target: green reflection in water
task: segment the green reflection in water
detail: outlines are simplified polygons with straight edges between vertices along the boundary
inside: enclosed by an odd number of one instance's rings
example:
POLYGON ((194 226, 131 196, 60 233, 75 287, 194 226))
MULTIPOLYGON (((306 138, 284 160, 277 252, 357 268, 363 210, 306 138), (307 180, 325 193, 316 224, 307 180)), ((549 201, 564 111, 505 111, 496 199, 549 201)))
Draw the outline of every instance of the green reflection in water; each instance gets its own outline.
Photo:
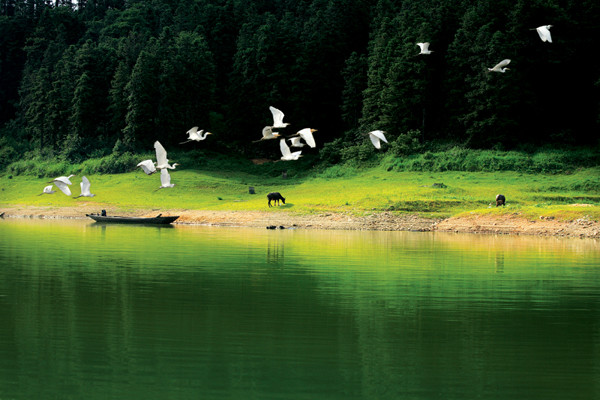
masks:
POLYGON ((85 399, 290 398, 308 399, 391 398, 434 399, 599 398, 600 392, 599 350, 600 248, 598 241, 545 238, 380 232, 356 232, 238 229, 234 228, 113 226, 74 221, 4 220, 0 224, 0 399, 61 398, 85 399))

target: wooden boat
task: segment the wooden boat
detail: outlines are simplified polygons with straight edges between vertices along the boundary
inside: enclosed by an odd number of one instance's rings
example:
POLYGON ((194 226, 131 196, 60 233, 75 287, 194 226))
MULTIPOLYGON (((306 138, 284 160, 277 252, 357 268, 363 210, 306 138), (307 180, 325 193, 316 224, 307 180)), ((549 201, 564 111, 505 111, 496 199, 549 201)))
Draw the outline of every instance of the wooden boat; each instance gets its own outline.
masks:
POLYGON ((85 214, 96 222, 107 223, 116 223, 135 224, 158 225, 166 225, 170 224, 179 218, 179 216, 161 216, 161 214, 155 217, 136 217, 114 216, 110 216, 98 214, 85 214))

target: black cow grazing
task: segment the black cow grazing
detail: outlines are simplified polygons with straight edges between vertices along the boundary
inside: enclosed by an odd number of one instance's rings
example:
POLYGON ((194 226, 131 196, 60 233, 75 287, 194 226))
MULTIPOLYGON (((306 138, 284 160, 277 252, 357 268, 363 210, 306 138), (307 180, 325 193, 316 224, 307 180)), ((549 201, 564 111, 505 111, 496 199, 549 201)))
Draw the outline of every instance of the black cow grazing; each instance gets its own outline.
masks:
POLYGON ((506 201, 505 196, 501 194, 498 194, 496 197, 496 205, 497 207, 501 205, 504 206, 506 201))
POLYGON ((285 203, 285 198, 278 192, 272 192, 267 195, 268 201, 268 206, 271 207, 271 201, 273 201, 275 205, 279 205, 280 200, 284 205, 285 203))

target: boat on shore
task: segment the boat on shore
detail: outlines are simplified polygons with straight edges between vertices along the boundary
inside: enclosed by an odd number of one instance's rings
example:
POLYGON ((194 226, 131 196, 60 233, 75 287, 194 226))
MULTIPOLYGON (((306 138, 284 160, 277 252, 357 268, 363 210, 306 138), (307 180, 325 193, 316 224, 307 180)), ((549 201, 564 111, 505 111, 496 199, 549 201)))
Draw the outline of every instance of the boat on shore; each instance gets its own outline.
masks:
POLYGON ((101 214, 86 214, 86 216, 92 219, 97 222, 104 223, 138 224, 153 225, 166 225, 170 224, 179 218, 179 216, 163 216, 160 214, 154 217, 137 217, 115 216, 108 216, 104 212, 101 214))

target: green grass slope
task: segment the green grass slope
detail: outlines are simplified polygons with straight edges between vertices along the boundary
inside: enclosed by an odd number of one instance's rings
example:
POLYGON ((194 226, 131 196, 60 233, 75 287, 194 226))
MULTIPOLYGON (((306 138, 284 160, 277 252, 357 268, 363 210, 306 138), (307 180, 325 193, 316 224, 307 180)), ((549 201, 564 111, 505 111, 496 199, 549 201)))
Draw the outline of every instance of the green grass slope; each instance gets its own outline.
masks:
MULTIPOLYGON (((176 187, 157 190, 160 185, 159 174, 147 176, 140 170, 118 174, 85 174, 91 182, 91 190, 95 197, 74 199, 58 191, 51 195, 39 195, 50 178, 43 177, 0 175, 0 206, 76 207, 82 203, 97 203, 99 207, 121 209, 235 210, 239 211, 270 210, 274 212, 285 210, 304 214, 330 212, 361 214, 383 211, 418 214, 422 216, 447 217, 463 213, 498 214, 517 212, 529 217, 551 216, 559 220, 571 220, 584 217, 595 220, 600 220, 600 168, 585 168, 572 173, 556 174, 528 173, 509 171, 485 172, 450 171, 438 172, 400 171, 384 166, 359 167, 348 165, 339 165, 304 175, 293 173, 286 180, 280 175, 285 162, 277 162, 262 171, 248 167, 235 170, 201 169, 179 169, 171 171, 171 181, 176 187), (278 190, 286 199, 286 206, 268 209, 266 194, 278 190), (495 197, 499 192, 507 197, 507 208, 495 208, 495 197), (249 194, 249 186, 253 186, 256 194, 249 194), (574 207, 573 204, 589 204, 585 207, 574 207)), ((71 179, 73 196, 79 195, 80 174, 71 179)))

